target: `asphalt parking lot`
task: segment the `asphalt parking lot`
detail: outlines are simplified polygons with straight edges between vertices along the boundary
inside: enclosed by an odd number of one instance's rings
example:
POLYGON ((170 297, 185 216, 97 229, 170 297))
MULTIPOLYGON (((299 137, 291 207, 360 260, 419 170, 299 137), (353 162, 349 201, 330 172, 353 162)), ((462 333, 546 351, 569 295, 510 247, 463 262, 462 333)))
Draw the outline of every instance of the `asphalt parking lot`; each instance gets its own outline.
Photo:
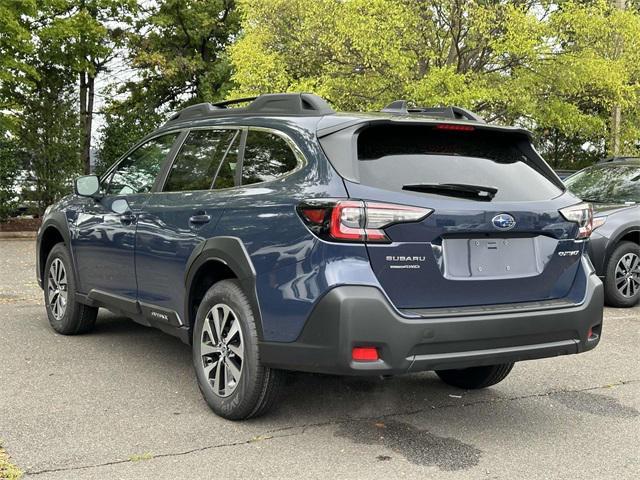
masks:
POLYGON ((607 309, 602 343, 595 351, 580 355, 518 364, 505 382, 482 392, 465 392, 443 385, 431 372, 382 380, 291 374, 282 403, 267 417, 240 423, 224 421, 210 412, 201 398, 191 368, 189 347, 172 337, 101 310, 95 333, 65 338, 50 330, 34 275, 34 242, 30 240, 0 240, 0 440, 13 462, 24 471, 27 478, 44 479, 309 478, 422 478, 465 479, 638 478, 640 463, 640 308, 628 310, 607 309))

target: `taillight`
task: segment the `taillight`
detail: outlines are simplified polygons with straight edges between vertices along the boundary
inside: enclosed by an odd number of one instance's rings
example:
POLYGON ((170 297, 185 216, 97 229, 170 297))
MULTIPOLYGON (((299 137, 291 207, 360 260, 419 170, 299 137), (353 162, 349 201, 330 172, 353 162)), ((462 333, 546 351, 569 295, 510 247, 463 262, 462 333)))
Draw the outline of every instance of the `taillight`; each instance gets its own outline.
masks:
POLYGON ((433 209, 417 207, 356 200, 309 200, 298 205, 297 210, 300 216, 309 229, 319 237, 329 241, 390 243, 390 240, 383 229, 393 224, 420 221, 432 213, 433 209))
POLYGON ((559 210, 562 216, 568 221, 578 224, 579 230, 576 239, 585 239, 589 237, 593 230, 593 212, 591 204, 587 203, 583 203, 564 208, 559 210))

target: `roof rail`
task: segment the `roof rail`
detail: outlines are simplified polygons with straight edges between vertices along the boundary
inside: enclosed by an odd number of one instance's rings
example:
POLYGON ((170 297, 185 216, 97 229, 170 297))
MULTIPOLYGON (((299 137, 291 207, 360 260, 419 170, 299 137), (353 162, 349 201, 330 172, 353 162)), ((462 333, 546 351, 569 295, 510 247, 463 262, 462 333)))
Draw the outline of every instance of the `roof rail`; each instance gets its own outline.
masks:
POLYGON ((387 113, 402 114, 402 115, 413 114, 420 114, 451 119, 460 119, 486 123, 483 118, 472 112, 464 108, 455 106, 443 107, 425 107, 409 106, 409 102, 405 100, 395 100, 380 111, 387 113))
POLYGON ((283 93, 281 94, 264 94, 257 97, 251 97, 231 100, 215 103, 201 103, 187 107, 172 115, 167 122, 182 121, 192 119, 220 116, 239 115, 280 115, 313 116, 331 115, 335 112, 324 99, 314 94, 304 93, 283 93), (251 102, 247 107, 235 108, 228 108, 228 105, 251 102))

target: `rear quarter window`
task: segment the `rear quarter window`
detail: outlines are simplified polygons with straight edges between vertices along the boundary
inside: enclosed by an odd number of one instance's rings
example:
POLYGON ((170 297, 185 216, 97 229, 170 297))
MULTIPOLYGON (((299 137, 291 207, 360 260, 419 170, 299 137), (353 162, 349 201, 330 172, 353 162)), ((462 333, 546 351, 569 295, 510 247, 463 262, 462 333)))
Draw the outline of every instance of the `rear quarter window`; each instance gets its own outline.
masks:
MULTIPOLYGON (((372 125, 359 133, 357 140, 357 156, 359 181, 363 184, 379 188, 401 191, 405 185, 426 184, 465 184, 489 187, 497 190, 493 201, 533 201, 551 199, 561 194, 563 190, 522 148, 522 142, 530 142, 524 135, 477 129, 470 131, 453 131, 439 130, 433 125, 384 125, 372 125)), ((417 195, 435 195, 431 193, 413 192, 417 195)))
POLYGON ((274 180, 294 170, 297 166, 297 158, 286 141, 281 137, 273 133, 259 130, 249 130, 247 136, 242 167, 242 185, 246 185, 274 180))

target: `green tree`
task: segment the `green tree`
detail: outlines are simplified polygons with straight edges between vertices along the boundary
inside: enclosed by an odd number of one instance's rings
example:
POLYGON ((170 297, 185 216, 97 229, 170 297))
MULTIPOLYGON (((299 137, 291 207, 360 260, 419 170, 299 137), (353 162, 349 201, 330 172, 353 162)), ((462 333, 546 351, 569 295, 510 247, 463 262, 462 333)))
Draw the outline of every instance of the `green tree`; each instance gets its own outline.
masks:
POLYGON ((15 92, 24 89, 29 83, 29 78, 35 76, 36 72, 27 60, 28 56, 33 50, 30 28, 30 20, 37 10, 35 0, 14 0, 0 2, 0 220, 4 220, 13 210, 17 199, 14 184, 19 168, 19 162, 16 155, 16 138, 17 120, 15 114, 21 107, 16 101, 15 92))
MULTIPOLYGON (((394 99, 403 98, 427 105, 460 105, 477 111, 490 121, 520 124, 537 131, 544 153, 565 151, 571 158, 556 159, 559 167, 593 158, 594 150, 604 154, 609 140, 609 120, 614 103, 622 104, 625 119, 636 118, 638 83, 640 16, 635 10, 619 11, 606 0, 549 2, 539 1, 488 1, 428 0, 421 2, 406 0, 241 0, 240 6, 243 22, 242 36, 230 49, 236 87, 230 95, 238 97, 273 91, 312 91, 324 96, 340 109, 378 109, 394 99)), ((633 152, 638 134, 636 124, 627 120, 623 125, 624 150, 633 152)))
POLYGON ((35 201, 41 214, 48 205, 71 191, 71 180, 83 170, 77 146, 79 142, 78 115, 73 87, 70 83, 65 71, 54 66, 43 64, 38 67, 39 77, 21 101, 23 108, 18 117, 19 125, 17 132, 17 141, 18 155, 29 175, 24 190, 33 192, 27 200, 35 201))
POLYGON ((0 2, 0 132, 5 132, 15 127, 11 112, 17 107, 13 93, 15 89, 22 88, 23 84, 28 82, 28 76, 34 76, 36 73, 31 65, 27 62, 27 57, 33 50, 32 38, 30 30, 30 18, 36 13, 36 5, 35 0, 13 0, 0 2))
POLYGON ((17 145, 14 137, 5 136, 0 138, 0 221, 6 220, 14 210, 17 200, 17 196, 14 190, 14 184, 19 172, 19 162, 17 152, 17 145))
POLYGON ((136 33, 128 36, 128 61, 134 72, 131 79, 114 88, 114 93, 126 98, 110 102, 105 109, 105 125, 101 132, 101 143, 98 154, 101 169, 107 167, 145 134, 157 127, 170 112, 190 104, 224 99, 231 89, 231 66, 226 50, 236 37, 240 28, 240 20, 234 0, 168 0, 152 5, 143 12, 136 25, 136 33))
POLYGON ((130 37, 131 63, 139 78, 125 85, 123 90, 131 93, 134 103, 143 103, 155 109, 163 108, 174 109, 188 103, 194 103, 224 98, 230 88, 231 67, 225 49, 234 39, 240 28, 239 19, 234 0, 166 0, 153 6, 138 23, 136 30, 141 33, 130 37))
POLYGON ((61 67, 77 78, 79 99, 80 156, 84 170, 87 174, 90 170, 91 137, 94 112, 95 84, 97 77, 108 70, 109 62, 119 53, 119 49, 124 45, 127 29, 132 24, 138 3, 134 0, 41 0, 39 16, 40 22, 38 35, 42 51, 51 63, 61 67))

